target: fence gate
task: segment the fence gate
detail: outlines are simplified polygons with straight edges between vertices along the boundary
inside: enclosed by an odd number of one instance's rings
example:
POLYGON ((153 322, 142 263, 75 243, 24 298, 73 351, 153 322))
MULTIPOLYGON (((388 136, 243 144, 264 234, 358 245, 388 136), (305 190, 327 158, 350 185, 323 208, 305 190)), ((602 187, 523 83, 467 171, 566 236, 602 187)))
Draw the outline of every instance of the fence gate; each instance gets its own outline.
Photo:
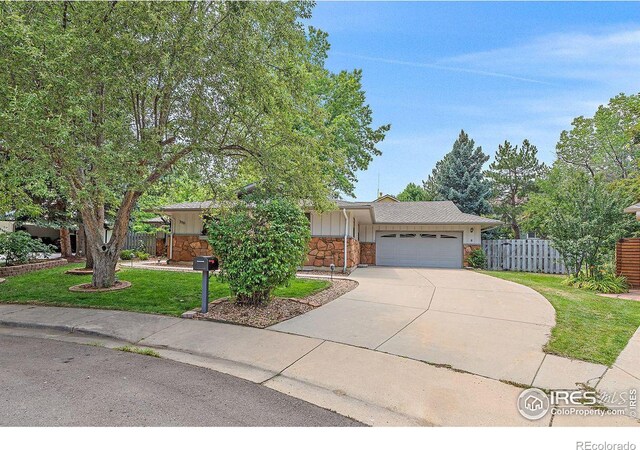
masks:
POLYGON ((551 241, 542 239, 505 239, 503 240, 484 240, 482 246, 487 258, 487 269, 493 270, 536 272, 558 274, 563 274, 567 272, 560 254, 556 249, 551 246, 551 241))
POLYGON ((130 231, 127 234, 125 244, 123 249, 132 250, 137 250, 143 248, 145 252, 152 256, 156 256, 156 233, 137 233, 130 231))

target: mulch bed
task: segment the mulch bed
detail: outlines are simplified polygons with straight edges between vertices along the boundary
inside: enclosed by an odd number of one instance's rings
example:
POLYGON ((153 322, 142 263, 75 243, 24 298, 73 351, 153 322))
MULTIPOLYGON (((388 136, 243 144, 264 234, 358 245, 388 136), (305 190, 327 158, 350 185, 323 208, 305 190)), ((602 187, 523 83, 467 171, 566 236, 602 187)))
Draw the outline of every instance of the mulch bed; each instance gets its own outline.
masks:
POLYGON ((69 291, 74 292, 85 292, 83 293, 92 292, 102 292, 115 291, 125 289, 131 287, 131 283, 128 281, 116 281, 112 287, 106 288, 97 288, 93 287, 91 283, 86 283, 78 285, 72 286, 69 289, 69 291))
POLYGON ((228 298, 219 299, 209 304, 209 311, 205 314, 195 312, 184 317, 191 317, 197 319, 219 321, 250 326, 258 328, 265 328, 315 309, 341 296, 355 288, 359 284, 351 280, 341 280, 335 279, 327 289, 302 299, 280 298, 273 298, 269 303, 257 307, 236 305, 228 298))

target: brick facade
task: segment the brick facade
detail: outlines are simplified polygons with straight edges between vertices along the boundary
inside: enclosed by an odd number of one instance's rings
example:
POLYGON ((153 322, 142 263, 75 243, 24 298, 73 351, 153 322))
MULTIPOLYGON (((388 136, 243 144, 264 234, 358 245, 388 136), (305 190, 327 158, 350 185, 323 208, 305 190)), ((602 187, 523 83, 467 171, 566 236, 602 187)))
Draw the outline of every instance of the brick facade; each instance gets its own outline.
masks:
MULTIPOLYGON (((344 262, 344 238, 338 237, 312 237, 309 246, 309 251, 305 265, 320 268, 329 268, 331 264, 335 265, 337 270, 342 269, 344 262)), ((356 266, 360 263, 360 243, 356 239, 347 238, 347 267, 352 268, 356 266)))
POLYGON ((376 243, 366 242, 360 242, 360 263, 370 265, 376 265, 376 243))
POLYGON ((173 262, 186 261, 192 261, 197 256, 210 256, 214 254, 207 240, 194 235, 173 235, 173 247, 171 261, 173 262))
POLYGON ((0 267, 0 277, 12 276, 19 275, 39 270, 47 269, 62 266, 67 264, 69 262, 65 259, 61 258, 62 259, 57 259, 33 263, 11 266, 4 267, 0 267))
POLYGON ((463 247, 463 266, 465 267, 469 267, 467 260, 468 257, 471 253, 472 252, 477 249, 481 249, 481 245, 471 244, 464 244, 463 247))

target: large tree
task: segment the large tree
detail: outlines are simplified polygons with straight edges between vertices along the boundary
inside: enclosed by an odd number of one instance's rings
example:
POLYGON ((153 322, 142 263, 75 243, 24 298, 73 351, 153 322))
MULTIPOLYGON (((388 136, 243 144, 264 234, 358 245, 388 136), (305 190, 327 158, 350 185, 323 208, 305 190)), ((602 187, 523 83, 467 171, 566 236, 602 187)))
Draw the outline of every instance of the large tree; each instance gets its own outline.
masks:
POLYGON ((592 176, 601 175, 608 181, 614 181, 637 176, 640 162, 640 142, 636 139, 640 124, 640 94, 631 95, 620 94, 610 100, 607 105, 601 105, 592 117, 579 116, 573 120, 571 129, 562 132, 556 147, 558 161, 562 164, 585 172, 592 176))
POLYGON ((495 161, 491 163, 485 175, 492 181, 494 210, 511 227, 514 239, 520 239, 520 221, 524 205, 530 194, 535 190, 536 180, 546 171, 546 166, 538 161, 536 146, 532 145, 528 140, 524 140, 521 146, 514 146, 507 140, 499 146, 495 156, 495 161))
POLYGON ((397 200, 404 202, 425 201, 430 200, 424 188, 415 184, 416 183, 410 182, 405 188, 402 192, 397 195, 397 200))
POLYGON ((475 214, 485 214, 491 211, 489 200, 491 193, 491 185, 484 177, 482 168, 489 158, 475 142, 462 130, 451 151, 447 154, 436 165, 428 179, 422 183, 428 196, 436 200, 452 200, 463 212, 475 214))
MULTIPOLYGON (((61 188, 80 213, 94 262, 93 285, 100 288, 114 285, 115 266, 128 229, 131 213, 140 197, 181 163, 207 169, 222 167, 233 177, 255 177, 282 195, 308 199, 322 206, 331 191, 349 191, 355 170, 366 166, 386 128, 373 130, 357 73, 337 81, 322 68, 327 47, 325 34, 311 28, 307 33, 299 20, 309 18, 312 4, 304 2, 64 2, 52 3, 2 3, 0 11, 0 148, 3 155, 4 173, 12 174, 9 165, 29 184, 41 173, 53 173, 61 188), (354 103, 334 102, 332 93, 345 86, 354 103), (103 227, 107 217, 113 217, 113 236, 105 243, 103 227), (340 144, 331 141, 339 131, 347 136, 340 144)), ((6 184, 19 187, 14 174, 6 184)))
POLYGON ((629 200, 612 188, 602 175, 592 176, 578 169, 570 169, 557 164, 550 172, 548 177, 540 182, 540 192, 532 195, 531 200, 526 207, 530 215, 536 217, 539 230, 551 239, 555 248, 560 252, 569 271, 575 275, 584 270, 590 276, 611 258, 616 240, 624 236, 637 226, 632 215, 624 214, 623 209, 629 204, 629 200))

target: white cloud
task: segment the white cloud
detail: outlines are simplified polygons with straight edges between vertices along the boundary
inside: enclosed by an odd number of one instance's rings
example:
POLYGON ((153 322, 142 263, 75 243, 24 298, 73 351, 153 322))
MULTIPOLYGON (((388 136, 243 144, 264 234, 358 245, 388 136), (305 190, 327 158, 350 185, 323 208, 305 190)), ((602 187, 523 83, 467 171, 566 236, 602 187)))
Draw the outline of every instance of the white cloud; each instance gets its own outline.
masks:
POLYGON ((591 33, 556 33, 539 37, 530 42, 515 46, 461 55, 444 59, 437 63, 471 68, 473 70, 491 70, 515 76, 536 77, 547 80, 552 79, 595 80, 605 82, 624 79, 637 79, 640 68, 640 28, 591 33))

